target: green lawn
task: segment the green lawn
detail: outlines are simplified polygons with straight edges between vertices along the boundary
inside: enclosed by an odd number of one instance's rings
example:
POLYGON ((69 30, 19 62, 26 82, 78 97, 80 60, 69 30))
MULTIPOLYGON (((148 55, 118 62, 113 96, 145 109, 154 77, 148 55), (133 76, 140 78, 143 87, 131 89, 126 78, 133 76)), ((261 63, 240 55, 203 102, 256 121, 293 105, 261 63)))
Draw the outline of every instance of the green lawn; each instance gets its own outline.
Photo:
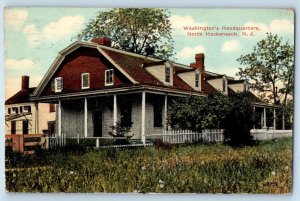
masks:
POLYGON ((149 192, 166 193, 287 193, 291 192, 292 160, 292 139, 282 139, 277 141, 262 142, 258 146, 235 149, 221 144, 207 145, 194 145, 175 147, 168 149, 158 149, 154 147, 123 149, 104 149, 97 151, 89 150, 83 153, 72 153, 64 151, 54 151, 34 156, 20 156, 16 155, 6 162, 6 190, 12 192, 126 192, 145 193, 149 192))

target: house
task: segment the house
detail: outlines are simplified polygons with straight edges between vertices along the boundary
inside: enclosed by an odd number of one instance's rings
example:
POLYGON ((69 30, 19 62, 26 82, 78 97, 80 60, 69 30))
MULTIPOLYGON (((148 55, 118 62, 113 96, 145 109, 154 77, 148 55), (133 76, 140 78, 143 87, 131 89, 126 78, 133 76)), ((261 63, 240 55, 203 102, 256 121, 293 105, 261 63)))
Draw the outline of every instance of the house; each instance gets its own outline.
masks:
POLYGON ((44 103, 40 103, 34 102, 29 99, 35 88, 29 88, 29 76, 22 76, 22 83, 21 90, 5 101, 5 116, 6 130, 6 134, 39 134, 43 133, 43 131, 48 130, 49 133, 53 135, 55 131, 55 104, 44 103))
MULTIPOLYGON (((103 137, 108 136, 112 126, 118 122, 125 127, 130 127, 134 139, 141 139, 145 144, 147 134, 160 133, 164 130, 168 129, 166 124, 167 110, 172 100, 181 97, 192 95, 203 96, 216 91, 221 91, 225 94, 241 91, 248 90, 247 82, 237 81, 227 76, 207 71, 204 64, 205 54, 195 54, 195 62, 187 65, 156 59, 110 47, 112 42, 109 38, 98 38, 87 42, 75 42, 61 51, 38 86, 34 91, 30 100, 41 103, 57 103, 56 133, 59 137, 63 134, 68 136, 97 137, 103 137)), ((254 97, 253 105, 263 120, 256 126, 266 127, 267 107, 273 111, 277 108, 267 104, 254 97)))

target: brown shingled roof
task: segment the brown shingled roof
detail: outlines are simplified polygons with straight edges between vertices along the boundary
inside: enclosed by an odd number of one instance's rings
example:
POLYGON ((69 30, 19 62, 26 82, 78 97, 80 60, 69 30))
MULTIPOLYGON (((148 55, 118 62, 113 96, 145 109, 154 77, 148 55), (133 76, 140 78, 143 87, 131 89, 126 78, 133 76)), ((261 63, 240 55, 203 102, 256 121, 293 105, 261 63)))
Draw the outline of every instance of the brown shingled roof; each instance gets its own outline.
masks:
POLYGON ((151 65, 155 63, 156 64, 161 64, 166 62, 167 61, 163 61, 153 62, 153 60, 141 57, 137 57, 129 54, 125 54, 120 52, 102 48, 104 52, 110 57, 123 69, 140 84, 144 84, 154 86, 159 86, 178 89, 183 90, 194 91, 190 86, 180 79, 177 75, 173 74, 173 86, 167 86, 145 70, 142 66, 142 65, 146 64, 146 65, 150 63, 151 65))
POLYGON ((14 95, 5 101, 5 105, 13 104, 17 104, 21 103, 30 102, 29 99, 30 94, 32 94, 35 89, 35 87, 31 88, 25 90, 21 90, 19 91, 14 95))

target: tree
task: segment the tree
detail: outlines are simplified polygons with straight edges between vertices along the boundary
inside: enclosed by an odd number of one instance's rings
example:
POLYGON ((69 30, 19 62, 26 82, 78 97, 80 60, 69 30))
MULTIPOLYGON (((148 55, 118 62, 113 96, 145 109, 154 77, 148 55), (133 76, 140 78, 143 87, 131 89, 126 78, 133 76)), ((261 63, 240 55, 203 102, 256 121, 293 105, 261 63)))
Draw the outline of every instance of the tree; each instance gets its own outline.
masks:
POLYGON ((225 129, 224 134, 226 143, 232 146, 236 146, 251 145, 252 141, 252 137, 250 131, 253 128, 255 115, 249 96, 249 92, 244 92, 242 93, 234 93, 227 96, 220 93, 211 94, 205 97, 192 96, 174 100, 168 112, 168 123, 174 129, 186 129, 200 132, 204 129, 212 129, 221 128, 225 129))
POLYGON ((222 127, 222 122, 226 116, 228 112, 230 107, 229 108, 230 101, 227 96, 220 93, 214 93, 216 94, 211 94, 206 97, 190 96, 185 98, 177 99, 173 101, 172 105, 168 111, 168 122, 173 129, 186 129, 196 131, 200 131, 204 129, 213 129, 222 127))
POLYGON ((255 122, 255 113, 250 101, 249 92, 243 92, 241 93, 234 93, 229 95, 230 103, 230 107, 229 111, 223 121, 224 135, 225 143, 235 147, 243 146, 248 145, 253 145, 253 138, 250 132, 255 122))
POLYGON ((288 44, 288 42, 283 44, 282 39, 277 36, 271 33, 267 33, 267 38, 260 41, 257 44, 254 48, 252 53, 240 56, 237 60, 243 65, 248 66, 244 68, 240 68, 240 72, 237 74, 243 79, 250 80, 250 88, 256 90, 263 96, 268 96, 268 101, 273 100, 273 103, 280 103, 280 95, 284 95, 284 99, 283 103, 285 106, 287 99, 287 95, 293 95, 294 67, 294 47, 288 44))
POLYGON ((144 9, 136 8, 115 8, 110 10, 98 13, 95 19, 92 19, 81 32, 77 35, 77 39, 82 40, 89 40, 93 38, 101 37, 105 36, 111 38, 113 42, 112 47, 148 56, 150 56, 162 59, 167 59, 173 55, 174 46, 173 45, 173 41, 171 35, 171 24, 169 18, 170 14, 166 9, 142 8, 144 9))

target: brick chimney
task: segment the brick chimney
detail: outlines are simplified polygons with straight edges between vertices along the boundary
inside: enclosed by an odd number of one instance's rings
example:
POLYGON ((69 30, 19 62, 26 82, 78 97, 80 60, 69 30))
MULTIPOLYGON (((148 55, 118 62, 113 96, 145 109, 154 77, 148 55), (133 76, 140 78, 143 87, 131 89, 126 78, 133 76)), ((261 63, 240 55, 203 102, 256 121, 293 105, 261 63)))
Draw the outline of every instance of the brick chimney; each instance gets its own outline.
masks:
POLYGON ((91 41, 91 42, 96 43, 100 45, 102 45, 106 46, 111 47, 112 41, 110 38, 106 37, 101 37, 97 38, 93 38, 91 41))
POLYGON ((29 89, 29 76, 24 75, 23 77, 22 75, 22 87, 21 85, 22 88, 20 89, 25 90, 29 89))
POLYGON ((200 73, 201 87, 201 91, 203 91, 204 87, 205 70, 205 68, 204 61, 205 57, 204 53, 197 53, 199 54, 195 54, 195 61, 196 61, 195 63, 191 63, 190 66, 196 69, 199 69, 200 73))

